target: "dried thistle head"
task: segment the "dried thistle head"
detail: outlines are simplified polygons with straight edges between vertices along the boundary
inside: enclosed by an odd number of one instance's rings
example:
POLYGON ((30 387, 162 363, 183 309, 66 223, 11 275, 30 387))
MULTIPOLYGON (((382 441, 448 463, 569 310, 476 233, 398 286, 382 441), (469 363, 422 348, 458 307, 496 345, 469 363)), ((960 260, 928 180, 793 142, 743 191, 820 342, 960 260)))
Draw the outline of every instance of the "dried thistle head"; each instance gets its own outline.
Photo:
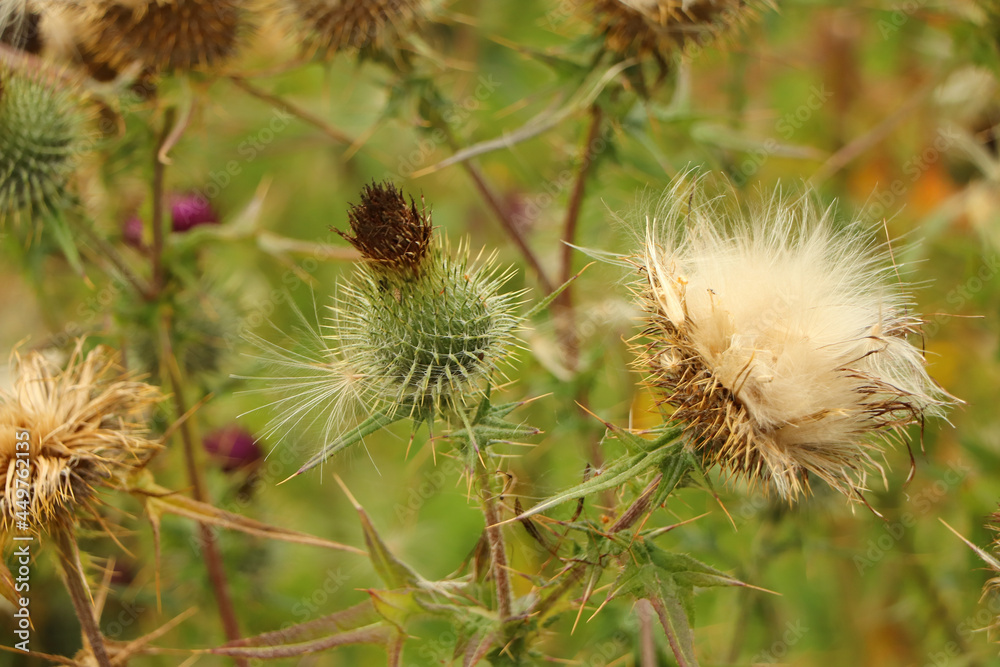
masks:
POLYGON ((82 155, 87 148, 86 115, 80 99, 66 78, 50 70, 34 66, 14 66, 0 61, 0 175, 0 221, 24 217, 31 220, 58 212, 70 205, 69 183, 82 155))
POLYGON ((339 230, 334 230, 359 251, 366 261, 390 271, 399 270, 418 271, 430 248, 432 228, 431 217, 422 200, 422 209, 418 212, 412 196, 408 205, 405 196, 389 181, 379 184, 373 183, 364 187, 361 196, 361 203, 352 207, 347 214, 352 235, 339 230))
POLYGON ((653 58, 660 67, 661 77, 665 73, 670 55, 691 45, 705 46, 755 19, 761 8, 773 6, 770 1, 736 0, 589 0, 593 15, 596 19, 598 31, 603 37, 606 48, 624 58, 638 58, 641 62, 653 58))
POLYGON ((250 14, 248 0, 89 0, 78 14, 81 49, 84 59, 92 69, 102 67, 115 71, 120 71, 135 63, 144 71, 161 72, 216 69, 235 55, 248 29, 250 14))
POLYGON ((14 352, 13 361, 17 369, 12 389, 0 394, 0 512, 0 539, 6 539, 25 522, 31 532, 40 533, 71 525, 86 516, 98 518, 99 489, 119 487, 128 475, 144 465, 159 446, 147 437, 145 422, 148 411, 161 399, 157 388, 122 376, 111 351, 101 346, 85 354, 79 341, 63 370, 37 351, 22 357, 14 352), (28 491, 26 505, 22 488, 26 478, 28 491), (18 443, 28 441, 27 450, 18 443))
POLYGON ((326 59, 341 51, 355 52, 364 50, 381 49, 393 42, 415 22, 423 13, 424 0, 284 0, 286 6, 303 36, 306 47, 310 52, 326 59))
POLYGON ((854 499, 865 489, 868 472, 882 469, 876 460, 885 442, 928 415, 940 415, 953 400, 928 377, 922 351, 907 339, 920 331, 921 319, 911 311, 911 300, 899 289, 894 268, 884 253, 875 251, 866 230, 857 223, 835 232, 826 213, 818 213, 806 198, 790 202, 779 194, 750 216, 727 210, 716 200, 707 200, 696 181, 683 178, 676 183, 654 216, 648 219, 645 246, 637 264, 645 276, 639 293, 647 312, 645 342, 637 349, 651 386, 663 393, 662 402, 672 407, 672 419, 686 425, 693 445, 708 465, 717 464, 732 476, 764 484, 790 503, 808 492, 810 473, 854 499))

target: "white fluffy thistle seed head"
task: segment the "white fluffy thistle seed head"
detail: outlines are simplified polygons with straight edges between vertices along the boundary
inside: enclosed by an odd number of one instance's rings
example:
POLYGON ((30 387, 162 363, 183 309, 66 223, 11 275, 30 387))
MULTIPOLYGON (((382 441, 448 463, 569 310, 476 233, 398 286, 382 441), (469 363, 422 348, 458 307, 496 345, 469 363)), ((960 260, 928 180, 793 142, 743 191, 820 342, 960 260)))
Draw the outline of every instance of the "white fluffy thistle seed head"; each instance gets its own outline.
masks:
POLYGON ((732 476, 761 484, 791 502, 808 493, 810 473, 853 499, 860 499, 869 472, 883 472, 878 460, 884 444, 926 415, 940 416, 953 399, 928 376, 922 351, 908 339, 920 333, 921 319, 911 311, 912 301, 899 286, 897 270, 886 250, 876 248, 867 229, 858 222, 835 230, 828 211, 818 211, 807 196, 792 201, 779 193, 748 216, 703 195, 699 181, 686 176, 676 181, 652 217, 647 218, 645 246, 637 261, 644 278, 639 290, 648 315, 644 342, 639 348, 641 362, 649 374, 648 384, 666 393, 661 402, 673 406, 672 418, 686 424, 693 444, 707 464, 717 464, 732 476))

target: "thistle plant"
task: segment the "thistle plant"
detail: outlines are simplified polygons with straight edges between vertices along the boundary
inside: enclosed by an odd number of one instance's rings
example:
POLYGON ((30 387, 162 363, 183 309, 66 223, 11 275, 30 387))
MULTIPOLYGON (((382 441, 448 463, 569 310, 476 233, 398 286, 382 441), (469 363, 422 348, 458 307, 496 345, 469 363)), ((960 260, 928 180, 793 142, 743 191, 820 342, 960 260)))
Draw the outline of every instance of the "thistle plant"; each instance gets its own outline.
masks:
POLYGON ((430 424, 437 416, 459 421, 486 396, 494 375, 516 346, 513 335, 520 318, 514 313, 521 293, 501 291, 512 274, 496 269, 494 257, 472 259, 467 246, 461 244, 453 255, 448 245, 434 237, 430 211, 405 197, 392 183, 366 185, 359 203, 348 212, 350 232, 338 232, 361 253, 362 260, 351 279, 340 284, 320 341, 319 358, 295 356, 254 336, 253 340, 264 350, 268 361, 285 372, 272 383, 284 395, 273 403, 277 416, 271 432, 311 419, 324 419, 325 447, 298 471, 303 472, 346 445, 340 425, 342 416, 355 405, 369 415, 350 437, 351 443, 367 431, 405 417, 430 424))
POLYGON ((85 667, 189 661, 317 660, 325 664, 373 664, 382 650, 387 665, 657 664, 826 664, 833 645, 839 662, 926 664, 944 639, 972 666, 978 639, 963 630, 959 595, 939 594, 937 581, 959 582, 931 517, 982 501, 996 463, 990 402, 995 391, 996 232, 996 13, 989 2, 911 13, 871 6, 779 12, 768 0, 503 0, 0 0, 0 305, 0 337, 63 351, 66 365, 29 351, 15 356, 9 389, 0 396, 0 527, 0 594, 26 609, 10 575, 31 577, 32 658, 85 667), (975 113, 956 114, 946 131, 930 99, 975 62, 975 113), (659 201, 643 203, 639 237, 623 243, 605 212, 680 171, 659 201), (817 193, 742 204, 745 178, 768 183, 799 173, 817 193), (817 201, 873 198, 888 220, 842 224, 817 201), (64 596, 65 585, 84 636, 80 648, 45 636, 64 596), (696 161, 698 171, 740 172, 739 184, 712 197, 710 181, 680 167, 696 161), (317 546, 342 553, 303 562, 270 540, 317 546), (248 339, 257 349, 253 384, 231 374, 248 339), (125 588, 111 582, 111 560, 125 550, 135 576, 125 588), (125 601, 146 608, 128 627, 116 628, 111 615, 125 601), (3 238, 18 220, 31 222, 39 242, 3 238), (933 375, 968 398, 974 429, 933 375), (156 620, 195 604, 199 622, 156 620), (823 630, 789 641, 784 622, 823 630), (24 541, 33 545, 28 565, 11 555, 24 541), (100 120, 100 141, 89 140, 90 108, 100 120), (61 582, 35 561, 49 558, 60 567, 61 582), (875 241, 885 235, 918 241, 901 247, 875 241), (268 514, 318 536, 263 522, 268 514), (581 271, 584 254, 611 260, 581 271), (167 523, 179 516, 197 524, 181 531, 167 523), (949 415, 959 435, 934 428, 949 415), (37 303, 24 303, 26 276, 37 303))
MULTIPOLYGON (((113 532, 99 510, 102 489, 124 490, 159 446, 149 438, 146 422, 150 410, 161 398, 157 389, 144 383, 121 377, 110 351, 99 347, 85 354, 80 341, 74 349, 64 370, 37 353, 14 357, 18 373, 13 389, 0 396, 0 477, 5 491, 0 499, 0 547, 6 551, 15 535, 50 535, 56 543, 65 581, 83 630, 99 666, 110 665, 92 606, 75 536, 77 523, 90 519, 113 537, 113 532)), ((16 599, 13 588, 3 588, 5 596, 16 599)), ((5 581, 14 581, 4 567, 5 581)))
POLYGON ((26 514, 32 518, 31 531, 37 534, 71 530, 80 521, 89 517, 100 521, 101 489, 124 488, 129 477, 144 467, 160 445, 150 438, 147 423, 151 410, 162 398, 155 387, 121 375, 110 350, 99 347, 85 353, 81 341, 73 350, 64 370, 37 352, 14 356, 17 373, 14 387, 0 396, 0 441, 2 445, 0 476, 5 492, 0 501, 0 533, 6 542, 15 533, 15 514, 26 514), (29 435, 28 459, 32 466, 27 504, 20 502, 15 481, 18 433, 29 435))
MULTIPOLYGON (((773 8, 773 4, 767 0, 697 0, 693 1, 669 0, 589 0, 584 4, 590 17, 597 23, 597 32, 602 38, 606 49, 622 58, 634 58, 640 62, 654 61, 659 69, 656 84, 663 82, 675 54, 692 45, 702 47, 710 42, 730 36, 740 28, 754 21, 763 9, 773 8)), ((641 75, 637 80, 641 91, 646 90, 641 75)))

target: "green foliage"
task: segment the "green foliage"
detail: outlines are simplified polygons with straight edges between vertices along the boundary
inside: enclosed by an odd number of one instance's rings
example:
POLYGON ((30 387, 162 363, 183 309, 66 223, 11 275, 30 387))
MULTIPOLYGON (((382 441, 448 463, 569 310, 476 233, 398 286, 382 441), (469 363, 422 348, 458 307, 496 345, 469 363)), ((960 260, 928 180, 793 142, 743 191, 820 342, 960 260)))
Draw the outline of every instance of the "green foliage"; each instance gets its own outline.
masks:
MULTIPOLYGON (((783 2, 778 13, 757 4, 760 21, 659 60, 611 53, 589 2, 453 0, 411 4, 378 48, 342 48, 300 15, 290 39, 266 19, 226 69, 152 77, 126 63, 115 82, 90 80, 75 54, 42 49, 66 77, 0 52, 0 217, 45 222, 30 244, 13 234, 0 245, 0 338, 57 354, 81 333, 120 348, 129 371, 148 373, 170 398, 149 423, 166 445, 123 496, 108 497, 107 518, 124 529, 80 535, 84 564, 109 650, 136 650, 130 665, 168 667, 191 657, 210 667, 257 659, 279 665, 603 664, 988 665, 998 653, 986 632, 1000 606, 980 589, 992 574, 936 520, 939 516, 981 548, 995 536, 981 525, 1000 497, 996 388, 1000 313, 996 12, 993 1, 958 5, 783 2), (864 498, 885 520, 811 482, 812 495, 793 506, 703 465, 683 428, 640 382, 629 343, 642 328, 627 285, 644 276, 622 259, 637 252, 636 231, 670 177, 693 166, 729 176, 726 198, 812 182, 817 198, 889 237, 919 241, 891 247, 901 282, 915 282, 932 375, 968 405, 950 415, 954 430, 932 422, 908 433, 916 464, 912 477, 904 447, 885 452, 885 487, 875 478, 864 498), (417 219, 433 208, 436 240, 422 256, 423 225, 408 237, 386 228, 364 242, 412 259, 362 258, 338 236, 371 183, 394 183, 417 219), (201 435, 234 422, 258 436, 264 460, 227 472, 201 452, 201 435), (179 192, 203 194, 221 213, 221 223, 172 232, 168 201, 179 192), (66 82, 79 80, 101 114, 103 138, 87 144, 85 108, 66 82), (241 639, 226 637, 213 570, 224 570, 241 639), (141 245, 126 244, 121 224, 133 216, 145 222, 141 245), (199 523, 211 529, 218 551, 205 547, 199 523), (599 260, 581 276, 584 247, 599 260)), ((50 552, 41 548, 32 565, 33 649, 72 657, 83 648, 74 611, 50 552)), ((16 666, 48 664, 43 658, 10 653, 16 666)), ((0 620, 0 645, 13 637, 10 618, 0 620)))

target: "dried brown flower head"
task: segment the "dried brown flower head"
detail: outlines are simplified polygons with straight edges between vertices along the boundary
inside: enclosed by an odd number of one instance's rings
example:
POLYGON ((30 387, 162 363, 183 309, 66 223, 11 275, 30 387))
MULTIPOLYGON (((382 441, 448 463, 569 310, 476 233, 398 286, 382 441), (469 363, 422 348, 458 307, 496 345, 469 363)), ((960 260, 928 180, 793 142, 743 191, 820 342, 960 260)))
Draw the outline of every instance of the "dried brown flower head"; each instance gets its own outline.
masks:
POLYGON ((82 49, 85 60, 91 68, 105 67, 114 71, 120 71, 137 62, 146 71, 201 70, 217 68, 235 54, 247 29, 249 14, 247 0, 91 0, 80 13, 82 49))
POLYGON ((648 224, 646 245, 638 266, 645 276, 640 296, 648 312, 646 340, 639 353, 652 386, 663 392, 673 420, 686 425, 693 444, 708 465, 717 464, 732 476, 763 484, 790 502, 808 492, 810 475, 857 500, 871 471, 881 471, 879 458, 886 439, 929 415, 941 415, 954 400, 927 375, 924 355, 907 337, 918 332, 922 320, 912 312, 909 298, 898 286, 894 267, 885 254, 872 251, 868 232, 856 224, 835 232, 826 215, 817 213, 808 200, 790 201, 777 196, 749 218, 705 197, 695 182, 681 178, 648 224))
POLYGON ((12 359, 17 371, 12 390, 0 394, 0 507, 0 542, 8 539, 13 531, 26 529, 34 533, 49 532, 55 528, 72 526, 79 518, 98 517, 99 488, 116 488, 131 473, 144 465, 159 446, 146 437, 145 414, 161 398, 157 388, 122 376, 110 349, 99 347, 85 354, 79 341, 63 370, 37 351, 22 357, 15 352, 12 359), (27 501, 22 490, 27 477, 27 501), (24 441, 29 443, 25 454, 24 441))
POLYGON ((369 261, 393 270, 405 269, 416 271, 427 255, 431 242, 432 225, 430 213, 424 207, 418 212, 412 196, 408 205, 403 194, 389 181, 379 184, 373 182, 362 189, 361 203, 352 207, 348 213, 352 236, 339 230, 334 230, 349 242, 369 261))
POLYGON ((303 32, 307 49, 325 59, 340 51, 356 51, 372 48, 380 49, 410 27, 422 11, 423 0, 286 0, 289 8, 303 32))
POLYGON ((756 2, 749 0, 590 0, 601 33, 608 49, 625 57, 636 57, 642 60, 654 58, 662 70, 666 70, 668 55, 675 50, 682 49, 690 45, 707 46, 718 38, 756 18, 759 8, 771 6, 769 1, 756 2))

